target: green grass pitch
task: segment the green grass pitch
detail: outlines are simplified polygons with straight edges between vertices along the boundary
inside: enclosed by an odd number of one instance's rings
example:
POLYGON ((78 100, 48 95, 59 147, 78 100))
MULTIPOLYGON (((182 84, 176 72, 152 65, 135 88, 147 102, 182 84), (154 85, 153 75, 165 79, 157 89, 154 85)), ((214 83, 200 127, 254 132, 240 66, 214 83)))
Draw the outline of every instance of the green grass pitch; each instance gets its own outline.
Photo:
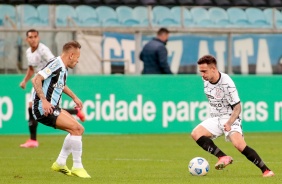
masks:
MULTIPOLYGON (((259 184, 261 183, 282 184, 282 160, 281 156, 282 150, 282 133, 249 133, 244 136, 248 145, 256 150, 270 168, 277 174, 271 178, 263 178, 259 169, 256 167, 232 146, 230 142, 225 142, 223 137, 218 138, 215 142, 226 154, 231 155, 234 159, 234 163, 221 172, 214 169, 217 158, 198 147, 195 142, 191 139, 189 134, 164 134, 142 135, 84 135, 83 140, 83 155, 82 159, 85 168, 92 177, 91 179, 83 179, 76 177, 71 177, 55 172, 50 169, 51 165, 55 161, 60 151, 65 135, 37 135, 41 145, 37 148, 31 149, 20 148, 19 146, 28 136, 0 136, 1 143, 0 160, 1 165, 0 170, 0 183, 42 184, 56 183, 60 184, 77 183, 82 184, 89 183, 103 183, 108 184, 112 183, 165 184, 169 183, 214 184, 226 183, 231 184, 259 184), (191 176, 187 168, 189 161, 195 156, 200 156, 207 159, 211 168, 208 175, 201 177, 191 176)), ((71 168, 72 160, 72 156, 68 160, 68 167, 71 168)))

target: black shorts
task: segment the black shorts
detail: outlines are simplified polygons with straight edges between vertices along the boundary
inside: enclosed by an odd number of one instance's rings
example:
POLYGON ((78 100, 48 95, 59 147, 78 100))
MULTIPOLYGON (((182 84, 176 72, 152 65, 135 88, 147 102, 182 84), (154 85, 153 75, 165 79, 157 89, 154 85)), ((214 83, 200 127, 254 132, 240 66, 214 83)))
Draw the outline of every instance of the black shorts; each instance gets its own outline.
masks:
POLYGON ((48 115, 49 116, 46 116, 42 115, 42 116, 36 119, 39 122, 47 126, 48 126, 52 127, 56 129, 56 121, 58 117, 61 112, 61 108, 57 107, 56 107, 54 108, 53 109, 53 113, 48 115))

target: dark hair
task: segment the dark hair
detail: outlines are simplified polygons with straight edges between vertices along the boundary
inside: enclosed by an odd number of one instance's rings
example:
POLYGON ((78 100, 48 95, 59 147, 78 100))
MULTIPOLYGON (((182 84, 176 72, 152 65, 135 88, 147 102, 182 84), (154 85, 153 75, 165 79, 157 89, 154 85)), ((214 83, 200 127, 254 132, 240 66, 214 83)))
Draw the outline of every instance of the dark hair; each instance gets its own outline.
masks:
POLYGON ((38 36, 39 34, 39 32, 37 30, 33 29, 29 29, 26 33, 27 38, 30 31, 31 32, 36 32, 38 36))
POLYGON ((215 58, 211 55, 204 55, 204 56, 200 58, 197 62, 199 64, 209 64, 207 65, 212 64, 217 65, 217 62, 215 58))
POLYGON ((160 28, 157 33, 157 35, 168 34, 169 34, 169 30, 165 28, 160 28))
POLYGON ((67 42, 63 47, 63 52, 66 52, 72 48, 79 48, 80 50, 81 46, 77 41, 69 41, 71 42, 67 42))

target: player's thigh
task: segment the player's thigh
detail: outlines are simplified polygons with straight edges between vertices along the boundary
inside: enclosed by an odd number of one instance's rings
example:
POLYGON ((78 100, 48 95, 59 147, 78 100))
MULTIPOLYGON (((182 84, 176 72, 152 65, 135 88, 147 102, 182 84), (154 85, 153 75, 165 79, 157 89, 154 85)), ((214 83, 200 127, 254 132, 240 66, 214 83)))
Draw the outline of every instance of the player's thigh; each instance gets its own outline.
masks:
POLYGON ((82 135, 84 131, 84 129, 82 125, 75 120, 75 118, 66 111, 62 109, 61 112, 58 117, 56 121, 56 128, 68 131, 71 135, 82 135))
POLYGON ((198 140, 201 136, 205 136, 211 138, 215 138, 222 135, 223 133, 221 129, 220 129, 218 125, 218 121, 217 118, 208 118, 208 119, 202 122, 197 126, 194 128, 191 135, 194 140, 198 140))

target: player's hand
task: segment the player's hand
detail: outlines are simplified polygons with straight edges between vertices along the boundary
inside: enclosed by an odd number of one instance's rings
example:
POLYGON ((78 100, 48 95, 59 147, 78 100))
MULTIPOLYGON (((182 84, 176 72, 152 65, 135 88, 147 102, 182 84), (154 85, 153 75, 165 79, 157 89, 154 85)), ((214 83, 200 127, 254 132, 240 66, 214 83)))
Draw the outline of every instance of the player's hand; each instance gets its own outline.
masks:
POLYGON ((54 107, 51 103, 46 100, 43 100, 42 102, 42 106, 44 111, 44 115, 47 116, 48 116, 48 115, 53 113, 53 109, 54 107))
POLYGON ((23 81, 20 83, 20 87, 23 89, 25 89, 26 85, 26 83, 27 82, 23 81))
POLYGON ((231 130, 231 126, 227 123, 225 124, 224 125, 224 130, 228 132, 231 130))
POLYGON ((80 99, 76 97, 76 98, 73 99, 73 101, 74 101, 76 105, 75 108, 79 108, 82 109, 83 108, 83 104, 81 100, 80 99))

